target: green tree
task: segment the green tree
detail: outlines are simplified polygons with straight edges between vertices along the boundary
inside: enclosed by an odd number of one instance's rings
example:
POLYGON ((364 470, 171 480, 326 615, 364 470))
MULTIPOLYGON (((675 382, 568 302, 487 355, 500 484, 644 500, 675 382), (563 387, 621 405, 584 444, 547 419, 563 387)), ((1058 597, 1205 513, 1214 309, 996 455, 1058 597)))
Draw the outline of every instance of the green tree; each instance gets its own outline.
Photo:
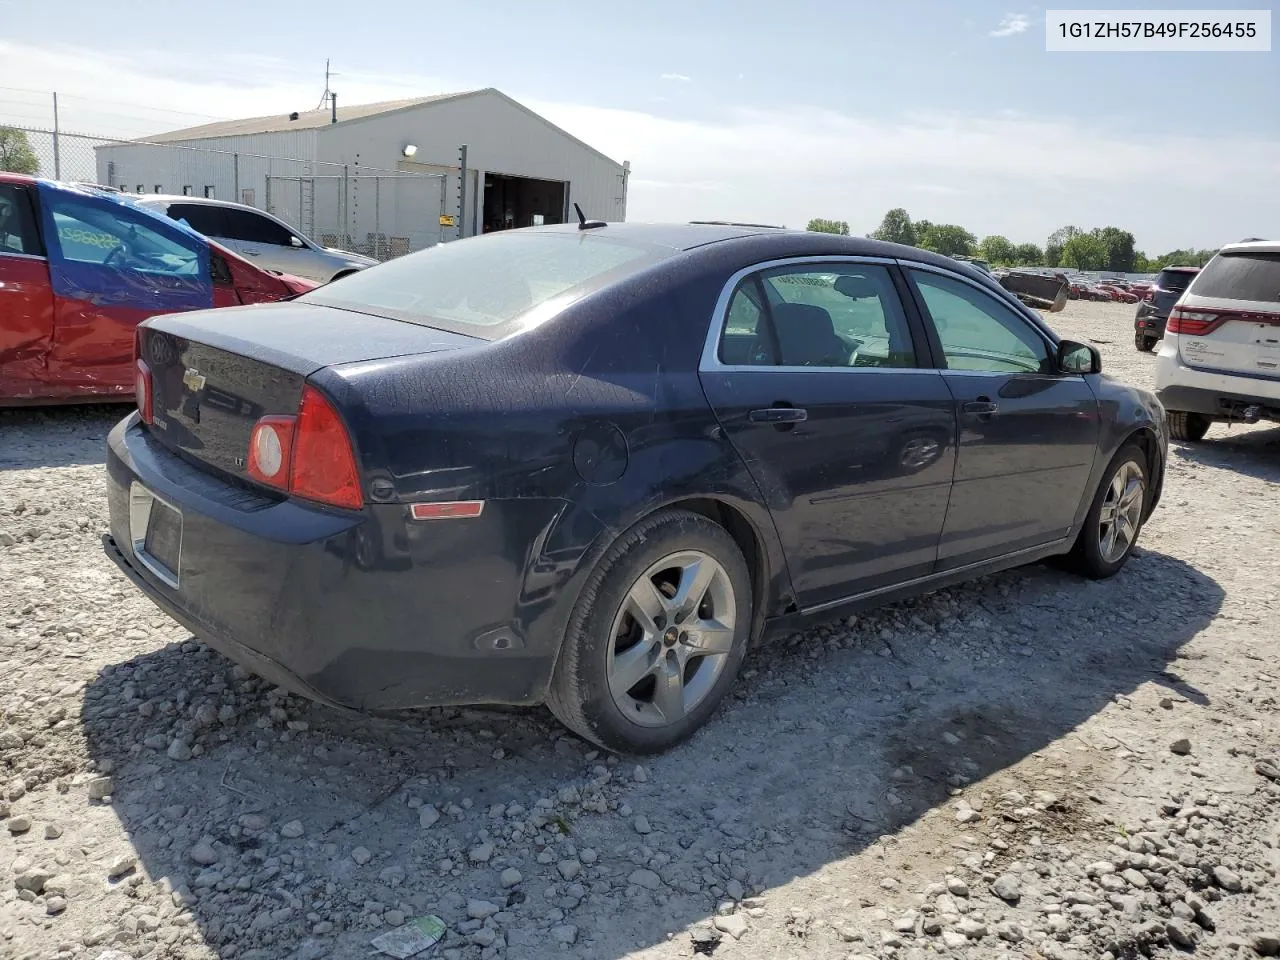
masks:
POLYGON ((913 246, 917 244, 917 231, 905 209, 901 208, 894 208, 886 213, 879 228, 870 234, 871 239, 913 246))
POLYGON ((921 247, 946 256, 972 255, 976 244, 976 237, 964 228, 953 224, 934 224, 926 222, 925 230, 917 229, 917 245, 921 247))
POLYGON ((38 174, 40 166, 39 159, 31 148, 27 133, 23 130, 8 126, 0 126, 0 170, 10 172, 32 175, 38 174))
POLYGON ((1117 272, 1134 272, 1136 255, 1135 246, 1135 239, 1131 233, 1111 226, 1091 230, 1091 235, 1096 237, 1102 244, 1106 252, 1105 259, 1105 269, 1117 272))
POLYGON ((999 235, 993 235, 984 238, 978 246, 979 254, 990 264, 1013 265, 1016 261, 1016 247, 1006 238, 999 235))
POLYGON ((817 232, 847 236, 851 233, 847 222, 821 218, 815 218, 810 220, 806 229, 811 232, 817 232))
POLYGON ((1060 265, 1073 267, 1079 271, 1105 269, 1107 249, 1098 237, 1091 234, 1078 234, 1065 241, 1060 251, 1060 265))
POLYGON ((1037 266, 1044 263, 1044 253, 1035 243, 1024 243, 1017 245, 1014 249, 1014 264, 1020 266, 1037 266))
POLYGON ((1047 266, 1056 267, 1062 263, 1062 249, 1068 241, 1081 235, 1083 231, 1077 227, 1068 225, 1058 229, 1051 234, 1046 242, 1044 261, 1047 266))

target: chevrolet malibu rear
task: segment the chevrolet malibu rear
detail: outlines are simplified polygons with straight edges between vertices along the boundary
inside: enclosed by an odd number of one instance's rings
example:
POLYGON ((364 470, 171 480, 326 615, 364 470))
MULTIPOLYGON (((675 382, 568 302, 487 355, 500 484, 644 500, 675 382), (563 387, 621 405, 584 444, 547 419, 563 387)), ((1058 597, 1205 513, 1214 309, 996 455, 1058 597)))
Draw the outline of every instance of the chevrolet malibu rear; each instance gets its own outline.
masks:
MULTIPOLYGON (((565 502, 528 477, 512 473, 509 457, 530 468, 548 441, 532 411, 524 441, 494 436, 493 394, 475 386, 513 356, 501 343, 537 304, 549 312, 589 290, 598 273, 615 278, 658 257, 647 245, 607 245, 585 260, 570 247, 578 237, 545 236, 461 242, 423 255, 441 271, 432 325, 398 318, 417 309, 402 284, 416 285, 414 257, 369 271, 376 305, 324 299, 160 317, 138 327, 137 410, 110 432, 108 461, 111 534, 108 551, 135 584, 196 635, 273 682, 327 704, 370 711, 470 702, 533 703, 544 695, 560 636, 538 618, 559 613, 529 587, 561 576, 550 555, 565 502), (569 250, 532 293, 526 280, 492 276, 514 255, 536 268, 555 258, 530 247, 569 250), (468 259, 469 249, 494 252, 468 259)), ((574 536, 592 538, 600 529, 588 516, 574 518, 574 536)), ((360 296, 364 291, 336 286, 332 296, 360 296)), ((572 471, 573 455, 554 455, 572 471)), ((522 389, 518 370, 505 383, 522 389)))

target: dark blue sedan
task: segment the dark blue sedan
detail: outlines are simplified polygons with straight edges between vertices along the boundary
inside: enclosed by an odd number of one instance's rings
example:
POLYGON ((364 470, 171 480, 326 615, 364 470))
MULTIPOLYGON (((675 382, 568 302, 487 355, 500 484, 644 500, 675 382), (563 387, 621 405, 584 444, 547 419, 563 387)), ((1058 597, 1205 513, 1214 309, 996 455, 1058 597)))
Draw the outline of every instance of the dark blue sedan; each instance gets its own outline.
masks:
POLYGON ((659 751, 690 735, 718 706, 751 643, 809 622, 1057 554, 1086 577, 1108 577, 1121 569, 1160 494, 1167 448, 1162 409, 1150 394, 1103 377, 1095 348, 1062 340, 986 275, 922 250, 853 238, 729 225, 582 224, 506 232, 439 246, 336 281, 288 303, 161 316, 139 327, 136 411, 109 435, 110 555, 142 590, 197 636, 264 677, 323 703, 373 712, 459 703, 547 704, 573 731, 614 750, 659 751))

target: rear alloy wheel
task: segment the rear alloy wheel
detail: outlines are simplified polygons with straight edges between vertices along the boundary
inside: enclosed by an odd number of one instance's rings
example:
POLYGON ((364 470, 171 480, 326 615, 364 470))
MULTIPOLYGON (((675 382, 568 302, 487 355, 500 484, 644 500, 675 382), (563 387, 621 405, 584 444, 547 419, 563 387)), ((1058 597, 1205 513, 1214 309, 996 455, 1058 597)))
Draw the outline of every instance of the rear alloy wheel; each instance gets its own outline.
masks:
POLYGON ((724 529, 702 516, 682 511, 665 511, 640 522, 607 552, 583 591, 571 619, 547 703, 561 721, 581 735, 605 747, 622 752, 648 753, 662 751, 687 737, 711 715, 735 677, 746 648, 751 616, 751 583, 748 568, 735 542, 724 529))
POLYGON ((1211 424, 1210 420, 1201 414, 1175 411, 1167 411, 1166 420, 1171 438, 1184 442, 1199 442, 1204 438, 1211 424))
POLYGON ((1147 463, 1144 451, 1134 442, 1122 447, 1110 464, 1068 559, 1069 566, 1077 572, 1093 579, 1104 579, 1118 572, 1130 556, 1143 525, 1148 489, 1147 463))
POLYGON ((1135 331, 1135 345, 1138 351, 1143 352, 1150 352, 1155 346, 1157 339, 1149 336, 1140 331, 1135 331))

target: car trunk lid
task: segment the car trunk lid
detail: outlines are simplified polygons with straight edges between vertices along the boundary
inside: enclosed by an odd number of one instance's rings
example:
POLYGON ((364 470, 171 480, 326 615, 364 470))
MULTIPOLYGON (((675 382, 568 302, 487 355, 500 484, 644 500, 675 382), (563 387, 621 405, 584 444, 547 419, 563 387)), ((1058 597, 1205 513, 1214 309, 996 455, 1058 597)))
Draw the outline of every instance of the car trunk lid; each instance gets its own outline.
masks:
POLYGON ((282 303, 229 310, 191 312, 154 318, 138 328, 138 352, 151 371, 153 421, 149 429, 162 444, 186 458, 247 481, 246 459, 253 426, 264 416, 294 416, 298 411, 306 378, 322 368, 336 364, 455 349, 483 342, 473 338, 410 323, 312 304, 282 303))

